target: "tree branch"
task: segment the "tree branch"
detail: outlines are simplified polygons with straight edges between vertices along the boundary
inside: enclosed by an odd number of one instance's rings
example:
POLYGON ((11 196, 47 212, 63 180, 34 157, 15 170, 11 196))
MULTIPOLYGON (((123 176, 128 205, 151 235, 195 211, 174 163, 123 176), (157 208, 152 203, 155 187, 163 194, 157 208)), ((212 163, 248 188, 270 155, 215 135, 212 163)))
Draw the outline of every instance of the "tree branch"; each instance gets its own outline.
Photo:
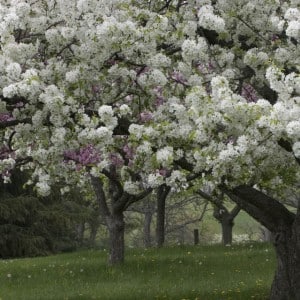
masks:
POLYGON ((90 175, 92 185, 94 189, 98 203, 102 213, 103 217, 109 217, 111 214, 107 205, 106 197, 103 188, 103 184, 100 178, 90 175))
POLYGON ((267 228, 273 233, 277 231, 282 225, 286 226, 290 226, 294 222, 295 218, 295 214, 291 212, 282 204, 276 200, 255 189, 251 187, 242 185, 231 190, 224 186, 222 186, 219 188, 230 197, 230 199, 236 203, 244 210, 255 219, 267 228))

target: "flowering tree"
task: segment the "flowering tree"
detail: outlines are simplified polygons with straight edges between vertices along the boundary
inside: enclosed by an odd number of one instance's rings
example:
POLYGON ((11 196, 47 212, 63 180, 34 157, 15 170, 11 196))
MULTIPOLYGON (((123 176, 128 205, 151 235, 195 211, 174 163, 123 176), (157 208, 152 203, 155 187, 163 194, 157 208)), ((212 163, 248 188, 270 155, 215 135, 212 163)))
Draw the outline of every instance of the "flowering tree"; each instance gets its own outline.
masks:
MULTIPOLYGON (((143 1, 125 0, 102 1, 90 0, 67 1, 57 0, 5 0, 0 6, 0 25, 1 47, 0 53, 1 79, 0 125, 2 142, 0 168, 4 180, 9 180, 10 170, 18 165, 33 170, 33 178, 37 191, 43 195, 50 193, 51 185, 62 178, 70 185, 76 183, 82 186, 91 181, 108 223, 122 244, 122 228, 114 225, 123 223, 122 216, 124 209, 147 194, 151 189, 164 185, 177 189, 183 188, 194 175, 196 185, 221 189, 244 209, 274 233, 277 237, 275 245, 278 257, 278 267, 272 288, 272 299, 292 299, 300 294, 299 214, 293 214, 277 201, 256 189, 275 188, 299 182, 300 139, 299 55, 300 21, 299 2, 295 0, 286 1, 206 0, 143 1)), ((117 262, 122 260, 122 248, 115 257, 117 262)))

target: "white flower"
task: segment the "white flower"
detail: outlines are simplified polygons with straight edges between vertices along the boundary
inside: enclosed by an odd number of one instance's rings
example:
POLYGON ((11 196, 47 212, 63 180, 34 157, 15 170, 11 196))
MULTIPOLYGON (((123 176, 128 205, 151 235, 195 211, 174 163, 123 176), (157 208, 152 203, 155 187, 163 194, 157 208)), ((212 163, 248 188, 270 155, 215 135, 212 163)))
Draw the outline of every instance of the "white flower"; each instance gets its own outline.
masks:
POLYGON ((295 156, 300 159, 300 142, 297 142, 293 144, 293 151, 295 156))
POLYGON ((96 129, 96 134, 97 138, 101 139, 105 138, 110 139, 112 135, 112 131, 107 128, 107 127, 102 126, 96 129))
POLYGON ((144 129, 144 125, 132 124, 129 127, 129 133, 138 139, 140 139, 142 137, 144 129))
POLYGON ((155 86, 159 86, 158 85, 162 86, 166 85, 168 81, 166 77, 160 70, 156 69, 153 69, 149 75, 149 83, 155 86))
POLYGON ((52 143, 58 145, 63 145, 65 142, 66 129, 62 127, 58 128, 55 128, 55 129, 52 135, 51 140, 52 143))
POLYGON ((126 104, 122 104, 119 109, 119 110, 121 116, 131 115, 132 112, 131 111, 130 107, 126 104))
POLYGON ((155 68, 167 67, 170 66, 171 62, 171 59, 168 57, 160 53, 157 54, 149 59, 147 64, 155 68))
POLYGON ((220 17, 216 15, 214 15, 213 8, 211 5, 203 5, 199 10, 198 15, 199 21, 199 25, 204 28, 207 29, 214 30, 218 32, 221 32, 225 30, 225 21, 220 17))
POLYGON ((186 177, 184 173, 178 170, 173 170, 169 178, 168 176, 166 179, 166 184, 174 188, 183 187, 185 186, 187 181, 186 177))
POLYGON ((77 81, 79 77, 80 74, 78 69, 74 70, 67 72, 65 76, 66 80, 67 81, 71 83, 73 83, 77 81))
POLYGON ((125 180, 124 187, 124 191, 132 195, 137 195, 140 191, 139 187, 139 183, 138 182, 126 181, 125 180))
POLYGON ((149 142, 145 141, 142 144, 137 147, 136 152, 136 153, 146 155, 150 155, 152 154, 152 150, 151 145, 149 142))
POLYGON ((105 118, 107 116, 113 116, 113 110, 111 106, 105 105, 101 105, 103 106, 100 106, 98 110, 98 114, 100 117, 101 118, 105 118))
POLYGON ((49 195, 51 191, 51 189, 47 182, 38 182, 36 185, 37 191, 41 196, 45 196, 44 197, 49 195))
POLYGON ((211 82, 212 92, 212 97, 216 100, 223 100, 231 96, 232 93, 230 89, 229 88, 229 84, 226 78, 222 76, 217 76, 213 78, 212 78, 211 82))
POLYGON ((7 98, 11 98, 16 95, 18 95, 18 88, 16 84, 10 84, 10 85, 3 88, 2 92, 4 97, 7 98))
POLYGON ((286 35, 290 37, 292 37, 296 39, 300 38, 300 21, 297 21, 293 20, 288 23, 288 26, 286 30, 286 35))
POLYGON ((289 58, 289 52, 284 48, 280 48, 280 47, 276 49, 275 54, 275 59, 282 63, 286 62, 289 58))
POLYGON ((62 188, 61 187, 60 191, 62 195, 66 194, 66 193, 70 192, 70 187, 68 186, 66 186, 62 188))
POLYGON ((289 122, 286 128, 287 133, 289 137, 297 139, 300 139, 300 121, 293 121, 289 122))
POLYGON ((112 107, 107 105, 103 105, 98 109, 98 113, 101 121, 102 122, 108 127, 111 129, 115 128, 116 127, 118 123, 117 118, 113 116, 114 114, 112 107))
POLYGON ((296 8, 288 8, 284 16, 284 18, 290 21, 300 19, 300 11, 296 8))
POLYGON ((149 174, 149 175, 147 180, 150 187, 155 188, 163 184, 164 181, 164 177, 158 173, 154 174, 149 174))
POLYGON ((207 48, 208 50, 207 44, 204 38, 200 37, 199 36, 198 43, 194 40, 187 39, 183 42, 181 47, 182 49, 182 56, 185 61, 189 62, 193 60, 197 60, 201 58, 202 61, 207 59, 207 48))
POLYGON ((156 154, 156 158, 158 163, 161 163, 162 166, 166 166, 172 163, 174 157, 173 148, 168 146, 158 150, 156 154))
POLYGON ((6 68, 6 72, 8 76, 12 79, 18 79, 20 77, 22 70, 20 64, 16 63, 13 63, 9 64, 6 68))
POLYGON ((279 32, 283 30, 285 23, 285 21, 280 19, 278 16, 272 16, 270 19, 271 24, 275 30, 279 32))

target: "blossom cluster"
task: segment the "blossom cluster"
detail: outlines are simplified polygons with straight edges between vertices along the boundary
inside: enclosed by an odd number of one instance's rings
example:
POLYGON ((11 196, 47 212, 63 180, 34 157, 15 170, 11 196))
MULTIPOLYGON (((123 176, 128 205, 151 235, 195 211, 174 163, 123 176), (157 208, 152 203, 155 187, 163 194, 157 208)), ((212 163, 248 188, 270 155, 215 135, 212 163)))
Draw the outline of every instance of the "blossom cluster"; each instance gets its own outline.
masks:
POLYGON ((80 181, 83 187, 86 183, 86 172, 99 177, 103 170, 109 171, 114 166, 116 176, 127 193, 136 194, 146 187, 155 188, 165 183, 175 189, 187 186, 187 176, 197 173, 199 185, 218 186, 222 180, 232 186, 272 181, 275 176, 282 176, 282 182, 291 180, 287 172, 298 173, 294 156, 300 159, 300 100, 299 59, 300 15, 296 0, 282 1, 267 1, 253 0, 183 1, 180 5, 171 0, 165 8, 161 2, 119 0, 111 1, 84 0, 76 1, 27 1, 6 0, 0 6, 0 35, 1 39, 0 62, 0 119, 2 144, 11 145, 14 150, 14 157, 3 150, 0 158, 1 172, 9 171, 18 159, 31 158, 28 168, 32 168, 37 190, 44 195, 49 194, 51 184, 61 177, 68 181, 80 181), (285 149, 279 145, 282 140, 290 145, 285 149), (74 173, 74 166, 85 172, 74 173))

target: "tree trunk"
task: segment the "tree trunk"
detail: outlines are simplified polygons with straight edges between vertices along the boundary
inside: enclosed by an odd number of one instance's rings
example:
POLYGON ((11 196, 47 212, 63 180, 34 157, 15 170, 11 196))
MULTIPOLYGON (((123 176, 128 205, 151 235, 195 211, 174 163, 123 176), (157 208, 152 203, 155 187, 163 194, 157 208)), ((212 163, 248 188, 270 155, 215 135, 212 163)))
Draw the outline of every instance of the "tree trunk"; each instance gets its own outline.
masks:
MULTIPOLYGON (((101 180, 97 177, 91 176, 91 182, 93 186, 100 209, 102 215, 106 222, 109 234, 109 241, 110 245, 108 262, 112 265, 118 264, 124 262, 124 247, 125 249, 124 240, 125 227, 124 216, 124 209, 117 209, 110 211, 106 201, 106 197, 103 188, 103 184, 101 180)), ((123 200, 122 198, 119 200, 123 200)))
POLYGON ((76 225, 76 237, 79 244, 82 245, 83 243, 84 235, 85 227, 85 223, 83 222, 76 225))
POLYGON ((251 187, 245 186, 241 186, 231 190, 223 188, 227 195, 249 214, 269 230, 271 231, 274 245, 277 257, 277 267, 274 279, 272 284, 270 296, 270 300, 296 300, 300 299, 300 212, 299 207, 297 214, 292 213, 282 204, 274 199, 251 187))
POLYGON ((232 234, 234 223, 231 218, 225 218, 227 217, 223 218, 221 222, 222 230, 222 241, 223 245, 231 245, 232 243, 232 234))
POLYGON ((94 224, 96 223, 92 222, 90 224, 90 229, 89 244, 92 246, 96 245, 95 244, 96 237, 99 225, 100 224, 94 224))
POLYGON ((157 247, 162 247, 164 243, 165 237, 165 199, 163 198, 158 198, 157 201, 157 209, 156 228, 156 239, 157 247))
POLYGON ((271 300, 281 300, 300 299, 300 254, 299 225, 297 226, 294 224, 292 228, 288 227, 283 228, 280 232, 277 232, 274 236, 274 246, 276 251, 277 261, 277 268, 271 289, 271 300))
POLYGON ((152 213, 150 212, 145 212, 144 217, 145 215, 144 224, 144 244, 145 248, 147 248, 151 247, 151 231, 152 213))
POLYGON ((121 212, 117 214, 113 214, 107 217, 106 218, 107 226, 109 234, 110 247, 109 252, 109 263, 110 265, 114 265, 119 264, 124 262, 124 255, 125 243, 124 241, 125 225, 123 212, 121 212))
POLYGON ((165 185, 163 185, 158 188, 157 195, 157 210, 156 231, 156 239, 157 247, 162 247, 164 243, 165 239, 165 208, 166 198, 170 190, 170 188, 165 185))
POLYGON ((231 245, 232 243, 232 237, 233 237, 232 233, 234 224, 234 220, 235 218, 239 213, 241 209, 241 208, 238 204, 230 211, 225 207, 223 203, 224 195, 220 198, 213 197, 207 194, 201 190, 198 190, 197 193, 205 199, 209 201, 215 205, 213 216, 221 223, 222 229, 222 241, 223 245, 231 245))

